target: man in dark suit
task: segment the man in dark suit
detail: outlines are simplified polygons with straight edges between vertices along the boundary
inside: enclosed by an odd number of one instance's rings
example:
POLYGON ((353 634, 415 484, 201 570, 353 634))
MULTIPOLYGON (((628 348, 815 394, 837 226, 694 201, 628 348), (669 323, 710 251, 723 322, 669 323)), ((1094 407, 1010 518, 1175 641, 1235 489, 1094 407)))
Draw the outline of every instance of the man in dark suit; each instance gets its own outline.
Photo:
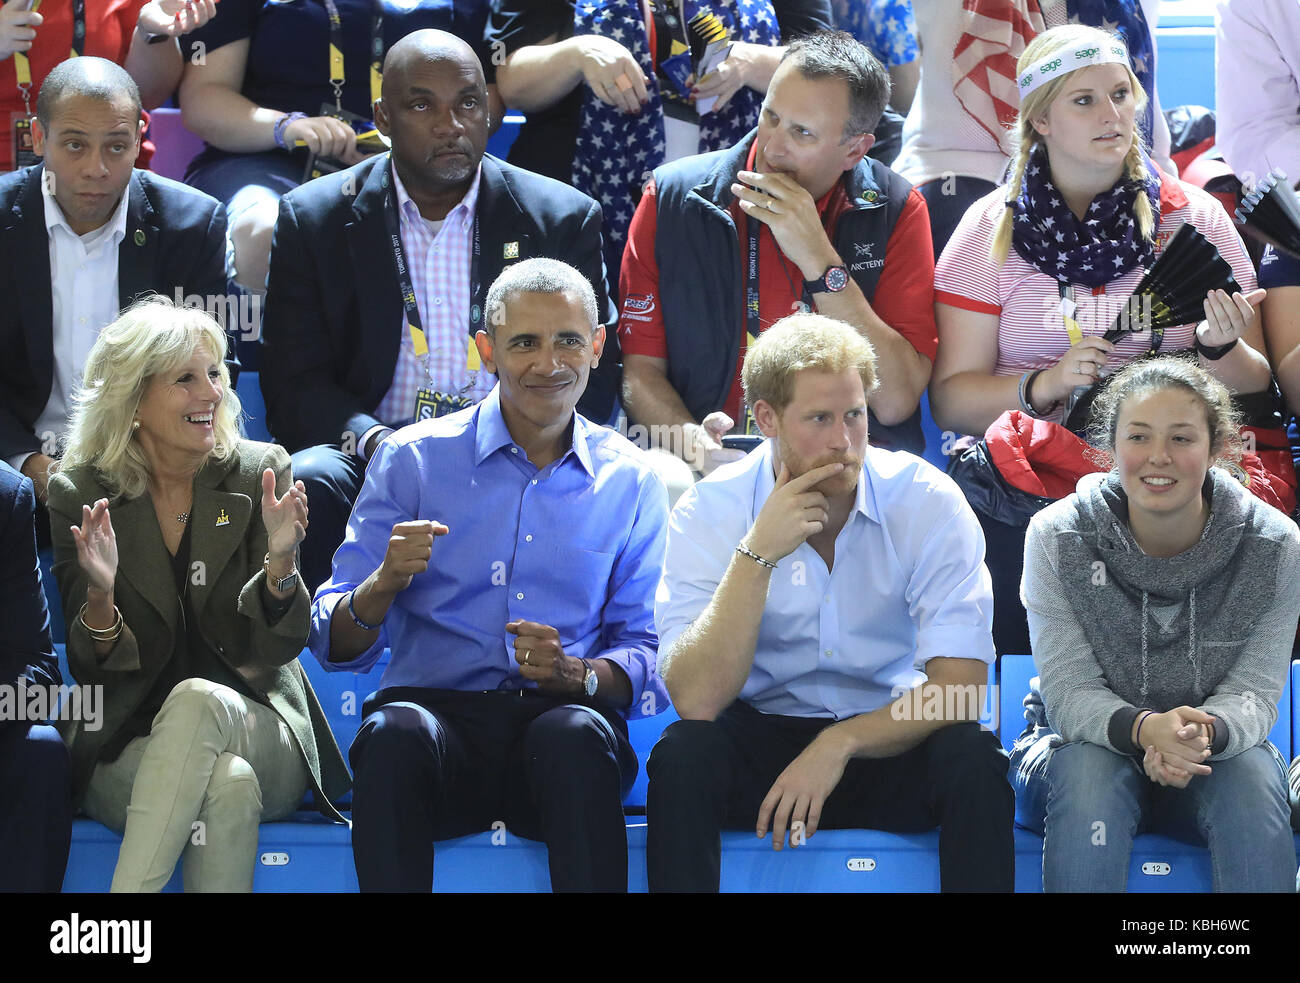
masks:
POLYGON ((15 891, 59 892, 61 888, 69 850, 72 818, 68 751, 56 730, 42 721, 28 719, 26 709, 35 705, 49 706, 49 700, 33 701, 27 697, 33 688, 55 689, 62 681, 51 639, 49 617, 37 562, 34 534, 35 501, 31 482, 0 461, 0 625, 0 706, 13 711, 0 713, 0 821, 0 892, 15 891))
MULTIPOLYGON (((137 86, 120 66, 100 58, 84 57, 67 60, 52 70, 42 85, 32 128, 35 149, 44 162, 0 177, 0 293, 15 300, 0 309, 0 449, 0 457, 32 479, 38 501, 43 505, 50 462, 55 458, 84 360, 99 331, 141 294, 155 292, 174 297, 201 297, 210 310, 226 295, 226 220, 223 206, 208 195, 134 168, 144 127, 137 86)), ((37 531, 44 542, 49 532, 42 516, 37 531)))
MULTIPOLYGON (((470 405, 490 392, 496 379, 479 365, 472 338, 483 326, 484 293, 507 265, 535 256, 564 260, 591 280, 605 325, 615 322, 601 252, 601 212, 597 202, 565 185, 484 155, 489 123, 483 69, 469 45, 444 31, 418 31, 396 43, 385 59, 382 96, 375 104, 376 127, 391 140, 392 151, 309 183, 282 197, 271 257, 262 340, 261 379, 271 431, 293 454, 294 474, 306 483, 312 507, 311 528, 302 548, 301 572, 312 588, 325 580, 374 448, 395 427, 470 405)), ((608 332, 605 352, 578 409, 600 424, 611 419, 619 382, 614 330, 608 332)))

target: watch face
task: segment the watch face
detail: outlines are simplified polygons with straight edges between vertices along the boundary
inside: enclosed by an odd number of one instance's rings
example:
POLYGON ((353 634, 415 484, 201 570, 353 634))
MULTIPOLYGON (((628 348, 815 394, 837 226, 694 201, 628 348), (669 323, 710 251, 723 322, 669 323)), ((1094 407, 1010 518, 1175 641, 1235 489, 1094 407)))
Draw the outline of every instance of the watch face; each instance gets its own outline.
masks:
POLYGON ((830 291, 837 292, 843 290, 847 285, 849 277, 846 267, 840 266, 833 266, 828 269, 824 275, 824 281, 827 287, 830 291))
POLYGON ((587 696, 589 697, 594 695, 597 689, 597 676, 593 670, 588 669, 587 673, 584 679, 584 688, 587 696))

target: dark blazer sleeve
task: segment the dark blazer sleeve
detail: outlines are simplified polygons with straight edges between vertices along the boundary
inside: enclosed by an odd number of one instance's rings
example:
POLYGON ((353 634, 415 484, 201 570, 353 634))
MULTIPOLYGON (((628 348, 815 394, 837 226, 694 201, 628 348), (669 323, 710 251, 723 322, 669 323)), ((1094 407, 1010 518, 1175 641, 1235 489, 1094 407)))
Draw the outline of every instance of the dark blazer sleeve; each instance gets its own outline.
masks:
POLYGON ((271 432, 291 453, 317 444, 337 444, 344 432, 351 432, 358 438, 381 422, 365 410, 359 397, 337 383, 338 372, 327 328, 330 313, 324 307, 324 298, 332 293, 329 285, 321 283, 314 259, 313 243, 308 239, 294 194, 282 197, 272 245, 263 327, 260 381, 271 432))
MULTIPOLYGON (((207 228, 191 273, 185 280, 198 285, 196 292, 204 296, 222 296, 230 294, 232 286, 228 278, 227 259, 227 215, 225 205, 218 201, 211 210, 207 228)), ((226 327, 227 341, 227 356, 225 361, 230 374, 232 386, 236 385, 241 368, 237 348, 241 330, 242 318, 228 318, 226 327)), ((260 319, 253 318, 254 330, 260 330, 260 319)))
MULTIPOLYGON (((34 524, 35 502, 32 482, 0 462, 0 617, 0 684, 11 684, 21 676, 38 685, 57 685, 62 682, 51 640, 49 615, 38 566, 34 524)), ((0 720, 0 730, 6 725, 0 720)))
POLYGON ((80 524, 82 505, 102 498, 102 489, 80 489, 65 473, 57 471, 51 476, 48 498, 54 556, 54 574, 58 583, 67 623, 66 648, 69 670, 80 685, 116 684, 123 674, 142 670, 140 647, 129 623, 124 623, 122 633, 102 661, 95 656, 93 641, 78 614, 86 600, 89 579, 78 563, 76 547, 69 527, 80 524))
POLYGON ((576 233, 556 245, 567 254, 566 260, 586 276, 595 289, 598 315, 606 327, 605 344, 598 367, 592 372, 579 406, 580 413, 598 423, 604 423, 611 416, 621 383, 621 354, 617 330, 618 315, 608 280, 602 248, 602 213, 599 203, 592 201, 582 218, 576 233))

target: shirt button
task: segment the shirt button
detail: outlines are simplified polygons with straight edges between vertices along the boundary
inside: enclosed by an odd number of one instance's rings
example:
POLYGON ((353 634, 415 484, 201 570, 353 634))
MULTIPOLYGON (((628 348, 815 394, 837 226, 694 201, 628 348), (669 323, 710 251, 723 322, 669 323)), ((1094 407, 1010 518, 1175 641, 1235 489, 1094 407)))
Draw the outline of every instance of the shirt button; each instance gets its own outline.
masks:
POLYGON ((513 454, 517 454, 518 452, 518 448, 512 446, 509 451, 513 454))
POLYGON ((442 299, 438 297, 435 297, 434 300, 435 305, 441 305, 442 301, 442 299))
POLYGON ((516 594, 516 599, 518 600, 522 600, 524 599, 524 595, 521 591, 516 594))
POLYGON ((831 598, 829 595, 824 598, 824 602, 829 604, 830 602, 831 604, 831 598))
POLYGON ((534 537, 530 534, 525 536, 526 543, 527 542, 532 542, 534 537))
POLYGON ((532 478, 530 483, 535 486, 538 482, 538 480, 534 478, 533 480, 532 478))
POLYGON ((832 657, 833 653, 832 649, 828 648, 824 650, 825 657, 832 657))

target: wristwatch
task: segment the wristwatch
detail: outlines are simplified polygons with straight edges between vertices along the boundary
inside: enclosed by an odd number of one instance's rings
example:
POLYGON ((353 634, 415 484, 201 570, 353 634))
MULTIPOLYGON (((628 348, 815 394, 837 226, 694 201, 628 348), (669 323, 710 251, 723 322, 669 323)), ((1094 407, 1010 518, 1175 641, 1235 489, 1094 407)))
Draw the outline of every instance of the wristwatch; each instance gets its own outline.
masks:
POLYGON ((268 551, 264 560, 264 568, 268 584, 276 590, 282 592, 287 591, 293 586, 295 581, 298 577, 298 572, 296 566, 286 578, 278 579, 273 577, 270 570, 270 555, 268 551))
POLYGON ((588 698, 594 697, 597 691, 598 683, 598 678, 588 659, 582 659, 585 670, 583 681, 583 687, 585 694, 588 698))
POLYGON ((849 273, 847 267, 842 265, 831 265, 819 279, 804 281, 803 286, 807 293, 812 294, 823 292, 839 292, 846 288, 849 281, 849 273))

